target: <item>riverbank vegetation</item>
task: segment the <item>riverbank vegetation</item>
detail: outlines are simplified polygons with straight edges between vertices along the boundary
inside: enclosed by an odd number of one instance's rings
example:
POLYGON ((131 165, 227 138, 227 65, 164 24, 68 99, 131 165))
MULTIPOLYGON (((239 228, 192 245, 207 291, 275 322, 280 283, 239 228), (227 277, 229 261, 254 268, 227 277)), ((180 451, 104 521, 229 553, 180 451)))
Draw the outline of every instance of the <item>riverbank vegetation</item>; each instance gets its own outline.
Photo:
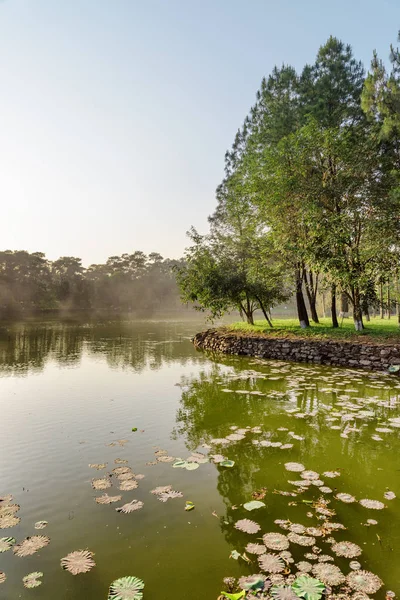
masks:
POLYGON ((178 291, 173 270, 180 262, 163 258, 158 252, 147 255, 140 251, 111 257, 103 264, 94 264, 84 269, 81 259, 76 257, 62 257, 54 261, 47 260, 44 253, 6 250, 0 253, 0 317, 4 318, 44 311, 71 311, 84 310, 134 313, 150 315, 159 308, 165 311, 177 309, 180 305, 178 291))
POLYGON ((254 325, 254 314, 259 308, 271 327, 270 308, 295 295, 299 324, 303 329, 320 322, 317 305, 322 297, 324 312, 331 314, 331 327, 338 328, 338 313, 347 314, 351 308, 355 330, 361 331, 372 310, 399 314, 400 186, 400 51, 391 45, 389 68, 374 52, 369 74, 354 56, 351 47, 332 37, 319 49, 314 64, 304 66, 300 73, 290 66, 275 67, 271 74, 262 80, 256 99, 225 158, 225 176, 217 191, 217 208, 209 219, 210 231, 202 236, 193 228, 189 234, 192 244, 186 255, 186 262, 177 269, 182 298, 217 317, 230 310, 238 309, 249 325, 254 325))
POLYGON ((351 318, 339 319, 339 328, 332 328, 331 318, 319 318, 319 323, 310 328, 301 328, 297 319, 273 319, 273 328, 271 328, 266 320, 255 320, 253 325, 246 322, 238 322, 227 325, 223 328, 230 332, 244 333, 247 335, 252 335, 282 338, 295 338, 342 339, 352 341, 361 341, 362 343, 375 342, 388 342, 392 340, 398 343, 399 329, 396 319, 382 321, 378 318, 370 320, 365 328, 360 332, 355 332, 353 323, 351 318))

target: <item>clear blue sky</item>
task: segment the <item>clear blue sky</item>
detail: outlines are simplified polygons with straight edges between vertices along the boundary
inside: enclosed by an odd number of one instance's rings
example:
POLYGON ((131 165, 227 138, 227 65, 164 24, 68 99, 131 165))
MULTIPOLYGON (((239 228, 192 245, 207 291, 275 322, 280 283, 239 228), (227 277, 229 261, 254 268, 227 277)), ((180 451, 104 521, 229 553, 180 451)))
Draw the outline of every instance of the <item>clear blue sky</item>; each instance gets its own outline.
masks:
POLYGON ((215 189, 222 177, 224 154, 253 101, 262 76, 267 75, 275 64, 288 63, 299 69, 313 60, 319 47, 332 34, 352 45, 356 56, 368 66, 374 47, 385 60, 400 27, 400 0, 89 0, 0 0, 0 54, 1 58, 0 117, 0 155, 1 249, 43 250, 51 260, 62 255, 82 256, 85 265, 103 261, 110 255, 141 249, 145 252, 157 251, 166 256, 179 257, 187 244, 185 233, 192 225, 205 232, 208 216, 215 207, 215 189))

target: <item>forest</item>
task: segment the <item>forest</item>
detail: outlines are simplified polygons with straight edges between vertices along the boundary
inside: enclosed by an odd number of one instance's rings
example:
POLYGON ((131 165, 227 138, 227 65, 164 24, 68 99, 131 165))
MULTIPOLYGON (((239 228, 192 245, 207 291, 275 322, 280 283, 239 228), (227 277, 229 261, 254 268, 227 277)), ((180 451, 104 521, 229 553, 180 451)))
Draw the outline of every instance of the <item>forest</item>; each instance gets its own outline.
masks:
POLYGON ((235 307, 251 325, 256 310, 261 310, 271 327, 271 308, 294 296, 300 325, 304 328, 319 320, 317 307, 322 304, 332 318, 332 327, 338 327, 337 312, 352 313, 356 331, 362 330, 372 310, 399 312, 400 204, 400 51, 394 45, 388 46, 389 61, 385 62, 374 51, 369 71, 355 58, 351 47, 333 36, 317 52, 314 63, 305 65, 300 73, 287 64, 274 68, 270 75, 262 79, 256 98, 225 157, 225 175, 217 190, 217 208, 209 218, 209 232, 202 236, 193 227, 190 232, 191 245, 186 252, 185 261, 178 269, 178 279, 183 299, 218 317, 235 307))
POLYGON ((81 259, 74 257, 62 257, 54 261, 47 260, 44 253, 39 252, 15 251, 7 250, 0 253, 0 316, 4 318, 47 311, 69 311, 84 310, 123 313, 132 313, 139 316, 151 316, 154 311, 174 311, 180 307, 179 295, 173 270, 180 262, 166 259, 157 253, 147 255, 140 251, 109 257, 105 264, 93 264, 87 268, 83 268, 81 259))

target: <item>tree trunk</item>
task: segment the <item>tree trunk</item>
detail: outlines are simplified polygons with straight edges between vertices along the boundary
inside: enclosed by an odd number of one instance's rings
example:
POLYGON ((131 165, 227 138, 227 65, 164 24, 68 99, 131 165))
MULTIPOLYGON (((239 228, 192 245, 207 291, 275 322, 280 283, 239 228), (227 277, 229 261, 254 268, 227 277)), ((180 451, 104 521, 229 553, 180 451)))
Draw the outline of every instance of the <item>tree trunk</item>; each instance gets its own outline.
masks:
POLYGON ((345 292, 341 292, 340 301, 341 301, 341 305, 340 312, 342 317, 347 316, 348 316, 349 310, 349 304, 347 295, 345 292))
POLYGON ((388 318, 390 321, 391 315, 391 306, 390 287, 390 280, 388 280, 387 295, 387 303, 388 308, 387 310, 388 318))
POLYGON ((399 293, 399 283, 398 274, 396 271, 396 279, 395 283, 396 293, 396 313, 398 325, 400 326, 400 312, 399 293))
POLYGON ((336 298, 336 285, 332 285, 331 292, 331 307, 332 327, 334 328, 338 328, 339 326, 337 317, 336 298))
POLYGON ((379 285, 380 291, 380 318, 383 319, 384 319, 384 309, 383 290, 383 284, 381 280, 379 285))
POLYGON ((360 297, 360 293, 358 288, 353 288, 353 292, 352 296, 353 302, 353 317, 355 329, 357 331, 362 331, 364 328, 362 317, 362 311, 360 297))
POLYGON ((262 312, 270 328, 271 327, 272 329, 273 325, 267 311, 264 306, 262 302, 258 297, 257 299, 258 301, 262 312))
POLYGON ((309 303, 311 314, 312 319, 315 323, 319 323, 319 320, 316 309, 316 297, 318 285, 318 274, 316 274, 315 281, 314 285, 314 278, 313 273, 310 269, 309 273, 309 277, 307 277, 307 271, 304 267, 303 274, 306 291, 309 303))
POLYGON ((322 304, 323 318, 327 317, 326 316, 325 296, 325 295, 324 291, 323 293, 322 291, 321 298, 322 304))
POLYGON ((364 312, 366 319, 367 322, 370 322, 370 316, 368 307, 365 307, 364 312))
POLYGON ((296 269, 296 301, 298 317, 301 328, 309 327, 309 320, 306 305, 304 299, 302 287, 302 275, 300 269, 296 269))

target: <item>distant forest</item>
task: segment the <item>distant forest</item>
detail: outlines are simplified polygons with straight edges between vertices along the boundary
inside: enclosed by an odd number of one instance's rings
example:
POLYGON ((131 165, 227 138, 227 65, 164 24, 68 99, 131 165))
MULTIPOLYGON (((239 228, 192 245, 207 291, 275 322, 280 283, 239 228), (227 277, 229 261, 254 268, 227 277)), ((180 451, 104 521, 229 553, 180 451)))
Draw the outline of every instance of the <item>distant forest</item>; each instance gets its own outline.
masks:
POLYGON ((141 251, 109 257, 105 264, 95 264, 83 268, 81 259, 74 257, 61 257, 56 261, 47 260, 44 253, 7 250, 0 252, 0 318, 45 311, 65 311, 88 310, 106 312, 129 313, 148 316, 157 311, 175 311, 182 307, 173 269, 181 264, 178 260, 164 259, 159 253, 145 254, 141 251))

